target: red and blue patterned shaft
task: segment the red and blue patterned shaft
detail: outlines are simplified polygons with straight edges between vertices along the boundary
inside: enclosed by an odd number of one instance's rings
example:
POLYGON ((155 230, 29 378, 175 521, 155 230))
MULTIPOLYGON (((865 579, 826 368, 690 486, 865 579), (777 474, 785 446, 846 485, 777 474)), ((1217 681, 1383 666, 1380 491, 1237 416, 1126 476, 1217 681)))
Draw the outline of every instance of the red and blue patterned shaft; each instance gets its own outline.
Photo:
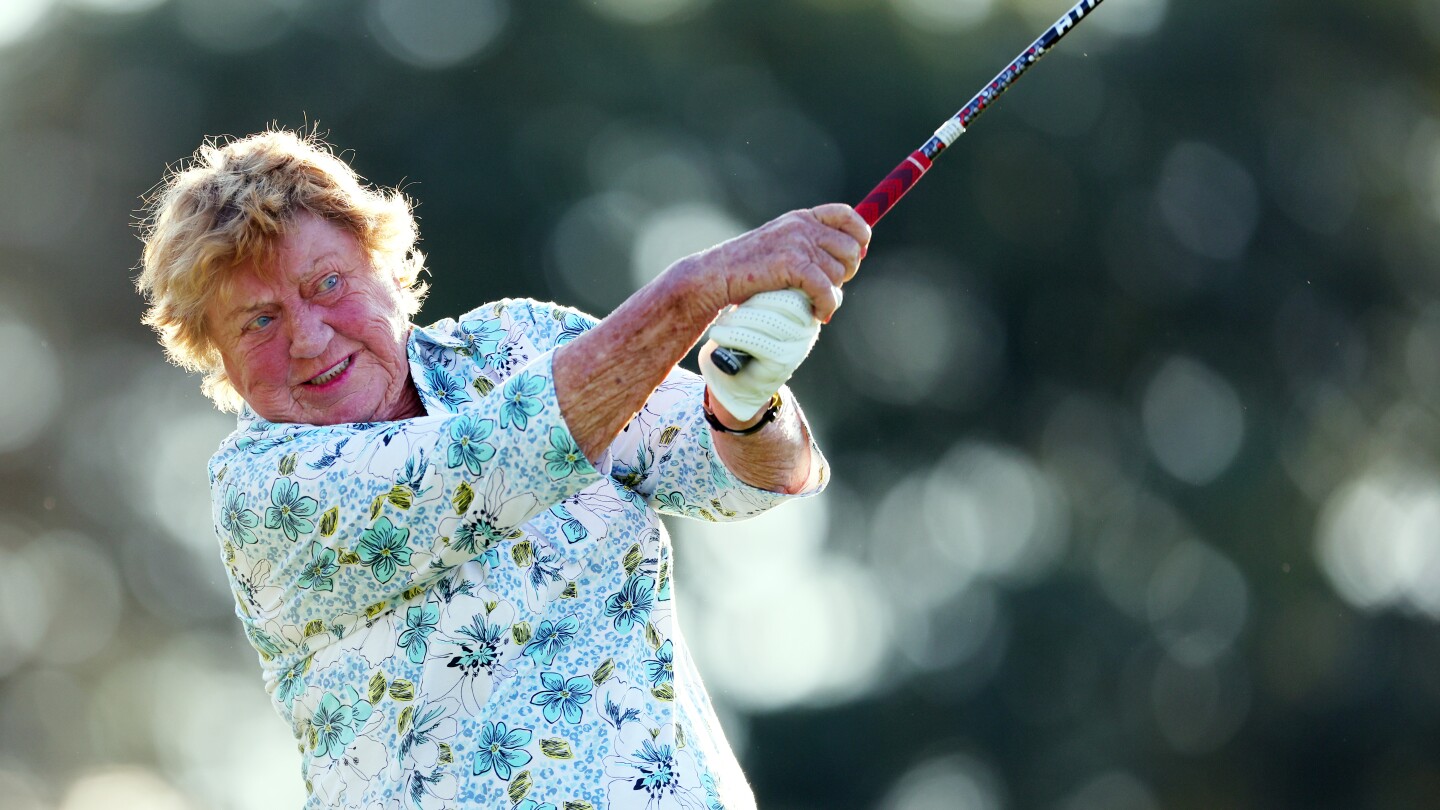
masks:
MULTIPOLYGON (((964 132, 972 122, 1030 67, 1103 0, 1081 0, 1017 57, 959 111, 939 128, 932 137, 892 170, 855 208, 865 221, 873 226, 905 195, 932 166, 934 160, 964 132)), ((743 352, 725 347, 718 347, 711 352, 711 357, 717 367, 728 374, 737 374, 749 359, 743 352)))
POLYGON ((1103 0, 1081 0, 1016 58, 962 108, 942 125, 930 139, 898 165, 856 207, 856 211, 873 227, 931 167, 935 159, 986 109, 1030 67, 1103 0))

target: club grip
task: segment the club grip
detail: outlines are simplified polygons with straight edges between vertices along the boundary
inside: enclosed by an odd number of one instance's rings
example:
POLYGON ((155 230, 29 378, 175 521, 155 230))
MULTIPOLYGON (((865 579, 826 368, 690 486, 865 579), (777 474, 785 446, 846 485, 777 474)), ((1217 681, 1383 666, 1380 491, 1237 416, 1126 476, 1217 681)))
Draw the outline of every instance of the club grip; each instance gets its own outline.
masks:
POLYGON ((921 151, 917 150, 899 164, 854 208, 868 224, 873 226, 899 201, 931 167, 932 161, 921 151))

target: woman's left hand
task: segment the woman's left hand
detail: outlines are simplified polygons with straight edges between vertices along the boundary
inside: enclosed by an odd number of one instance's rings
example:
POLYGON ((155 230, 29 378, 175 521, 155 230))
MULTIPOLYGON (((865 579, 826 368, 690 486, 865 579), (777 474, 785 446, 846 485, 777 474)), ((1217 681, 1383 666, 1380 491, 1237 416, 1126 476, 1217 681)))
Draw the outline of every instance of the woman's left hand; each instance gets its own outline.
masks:
POLYGON ((835 203, 791 211, 761 226, 711 248, 678 261, 665 275, 680 274, 691 292, 694 305, 703 311, 707 322, 728 306, 741 304, 758 293, 796 288, 810 299, 816 319, 827 323, 841 302, 840 288, 855 275, 871 236, 870 227, 850 205, 835 203))

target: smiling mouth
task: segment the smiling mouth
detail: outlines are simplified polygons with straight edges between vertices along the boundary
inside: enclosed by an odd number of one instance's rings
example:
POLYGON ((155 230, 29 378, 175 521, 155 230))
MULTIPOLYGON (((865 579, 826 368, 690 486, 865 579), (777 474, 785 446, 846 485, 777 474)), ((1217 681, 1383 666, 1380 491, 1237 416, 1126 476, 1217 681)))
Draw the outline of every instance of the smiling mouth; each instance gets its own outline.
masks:
POLYGON ((313 386, 322 386, 335 380, 349 368, 352 362, 352 358, 347 357, 327 371, 309 380, 306 384, 313 386))

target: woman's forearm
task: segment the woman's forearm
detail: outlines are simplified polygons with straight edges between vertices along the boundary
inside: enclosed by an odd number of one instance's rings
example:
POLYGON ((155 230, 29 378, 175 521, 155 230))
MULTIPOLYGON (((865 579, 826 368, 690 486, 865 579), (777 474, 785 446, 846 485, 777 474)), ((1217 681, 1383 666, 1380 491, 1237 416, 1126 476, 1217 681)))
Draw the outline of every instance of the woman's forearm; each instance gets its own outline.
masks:
MULTIPOLYGON (((656 388, 702 336, 711 321, 704 308, 690 306, 686 267, 682 263, 640 290, 596 326, 557 351, 553 361, 556 393, 563 417, 577 443, 588 459, 597 460, 628 422, 640 411, 656 388)), ((757 433, 745 437, 719 431, 713 432, 715 449, 723 462, 738 478, 751 486, 777 492, 797 493, 812 484, 813 467, 808 432, 797 404, 787 390, 781 394, 785 404, 775 420, 757 433)), ((716 404, 711 404, 721 422, 735 428, 747 427, 716 404)))
POLYGON ((691 274, 683 260, 634 294, 596 326, 556 351, 553 362, 556 393, 563 417, 582 452, 591 460, 597 460, 628 422, 640 411, 649 397, 707 329, 716 312, 691 301, 691 274))

